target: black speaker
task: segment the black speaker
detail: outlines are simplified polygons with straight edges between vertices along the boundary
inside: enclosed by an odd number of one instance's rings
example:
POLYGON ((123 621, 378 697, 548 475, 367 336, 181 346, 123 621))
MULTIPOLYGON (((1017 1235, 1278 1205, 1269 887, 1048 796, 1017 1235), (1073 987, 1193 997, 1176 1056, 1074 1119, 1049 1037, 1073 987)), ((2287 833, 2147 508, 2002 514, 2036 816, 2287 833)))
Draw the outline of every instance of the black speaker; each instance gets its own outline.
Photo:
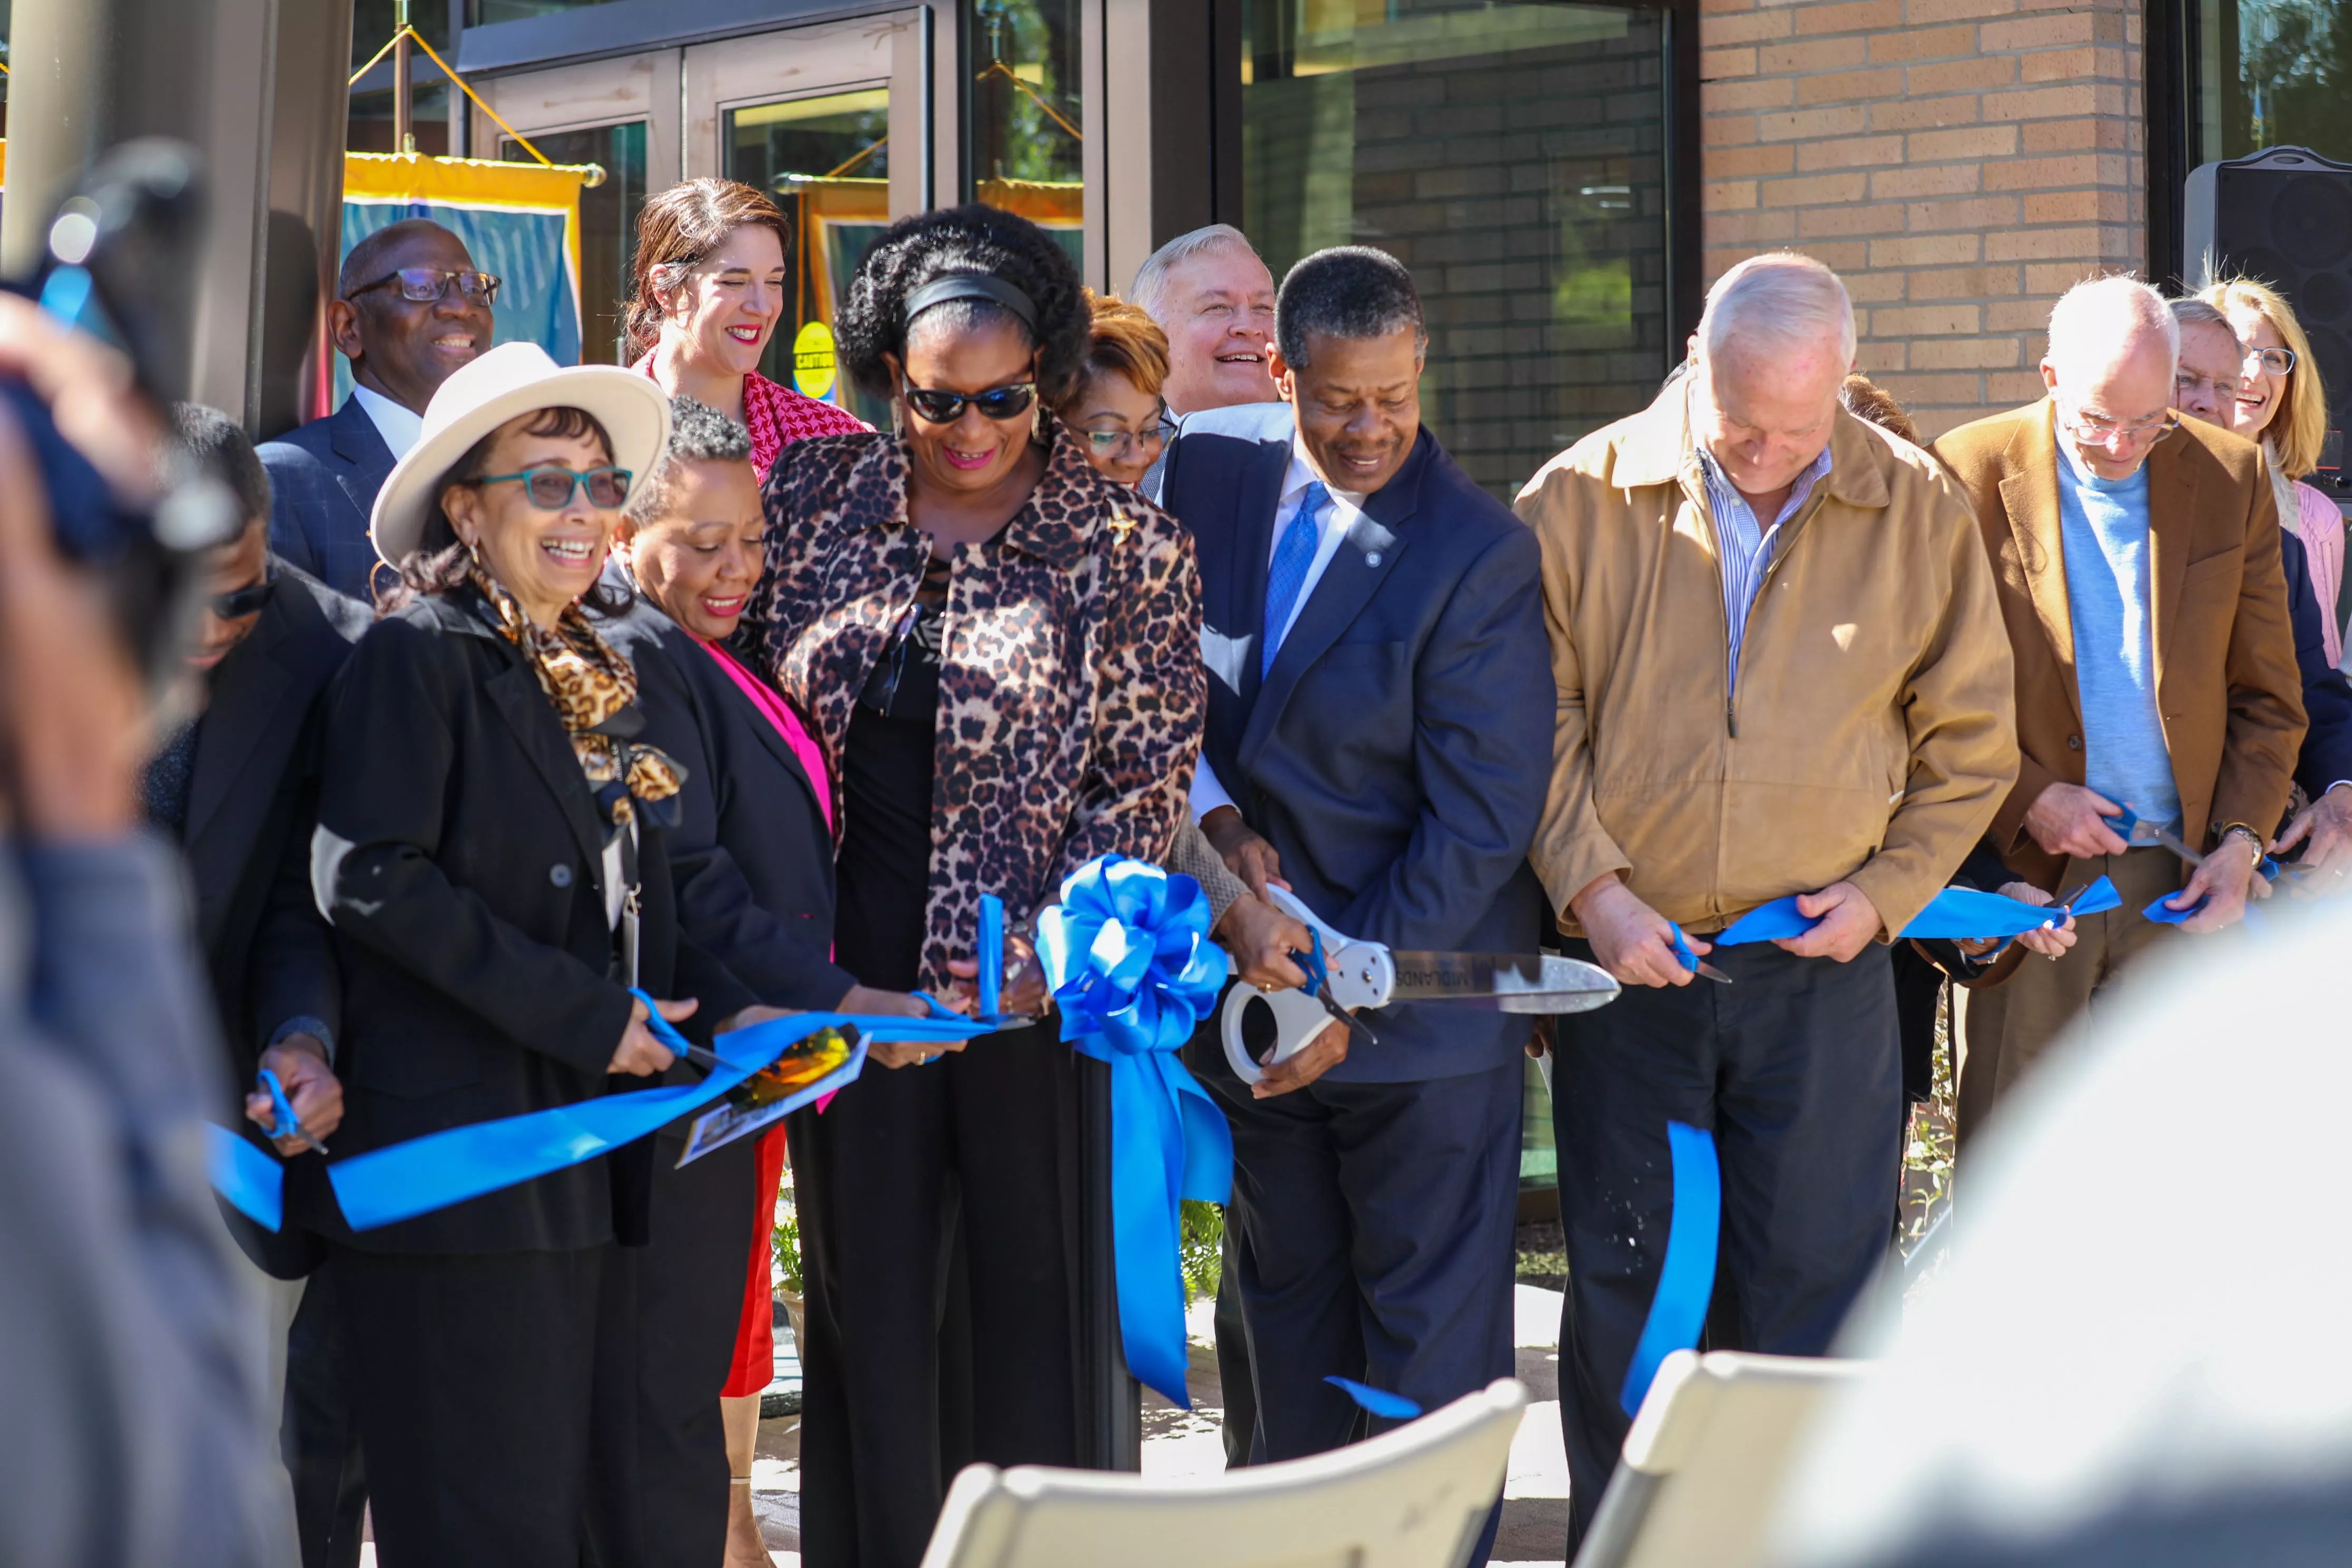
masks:
POLYGON ((2183 254, 2188 270, 2224 278, 2243 275, 2269 283, 2290 301, 2305 330, 2326 395, 2331 429, 2315 482, 2326 489, 2345 491, 2340 436, 2347 398, 2352 398, 2352 168, 2299 147, 2264 149, 2248 157, 2200 165, 2186 182, 2183 254))

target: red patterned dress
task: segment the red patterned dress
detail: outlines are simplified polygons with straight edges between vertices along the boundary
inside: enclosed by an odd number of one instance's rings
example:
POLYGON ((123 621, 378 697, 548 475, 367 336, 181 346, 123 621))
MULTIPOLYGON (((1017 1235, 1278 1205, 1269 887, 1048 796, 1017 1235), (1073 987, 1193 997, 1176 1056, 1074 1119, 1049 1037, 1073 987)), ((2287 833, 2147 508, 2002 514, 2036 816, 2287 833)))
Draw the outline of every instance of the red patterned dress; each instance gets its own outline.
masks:
MULTIPOLYGON (((755 1206, 754 1229, 744 1300, 730 1373, 721 1397, 740 1397, 761 1393, 773 1378, 772 1289, 770 1271, 772 1240, 771 1230, 786 1154, 784 1124, 780 1122, 761 1136, 758 1148, 758 1190, 765 1199, 755 1206)), ((794 442, 824 436, 871 432, 869 425, 845 410, 806 396, 752 372, 745 376, 743 394, 745 422, 751 437, 752 464, 763 481, 782 450, 794 442)), ((655 355, 649 349, 631 368, 650 377, 655 355)))

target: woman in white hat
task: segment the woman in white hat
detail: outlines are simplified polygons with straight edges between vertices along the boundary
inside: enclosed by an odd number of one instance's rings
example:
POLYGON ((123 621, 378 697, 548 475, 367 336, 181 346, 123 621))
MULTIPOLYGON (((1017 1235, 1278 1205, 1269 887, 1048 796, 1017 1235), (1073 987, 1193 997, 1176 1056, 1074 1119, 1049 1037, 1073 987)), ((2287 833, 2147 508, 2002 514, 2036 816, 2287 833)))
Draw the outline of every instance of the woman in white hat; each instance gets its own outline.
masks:
MULTIPOLYGON (((330 716, 312 873, 316 902, 332 923, 344 984, 336 1066, 348 1089, 338 1159, 436 1131, 601 1098, 622 1074, 645 1079, 672 1067, 632 986, 693 1033, 753 1002, 726 972, 678 937, 659 824, 681 782, 671 758, 639 743, 635 675, 584 616, 634 474, 650 468, 668 439, 668 403, 650 380, 614 367, 561 370, 533 345, 495 348, 451 375, 426 408, 423 436, 382 487, 371 535, 401 584, 348 663, 330 716)), ((614 1323, 598 1321, 614 1242, 643 1239, 652 1156, 646 1142, 416 1218, 330 1240, 349 1340, 380 1562, 577 1568, 590 1493, 591 1427, 600 1366, 612 1375, 614 1323)))

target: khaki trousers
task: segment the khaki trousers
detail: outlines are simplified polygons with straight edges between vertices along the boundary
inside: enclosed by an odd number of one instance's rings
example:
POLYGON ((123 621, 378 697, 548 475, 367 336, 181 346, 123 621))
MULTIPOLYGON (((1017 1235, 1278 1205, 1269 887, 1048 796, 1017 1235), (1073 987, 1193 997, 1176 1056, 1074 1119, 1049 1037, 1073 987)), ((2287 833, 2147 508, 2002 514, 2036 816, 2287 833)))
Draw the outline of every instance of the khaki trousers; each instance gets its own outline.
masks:
POLYGON ((2029 952, 2005 983, 1971 989, 1968 994, 1957 1090, 1958 1134, 1964 1144, 1981 1128, 1994 1107, 2077 1019, 2116 999, 2116 986, 2147 950, 2179 936, 2177 928, 2150 921, 2139 912, 2153 900, 2178 891, 2185 879, 2182 864, 2170 851, 2147 847, 2114 856, 2071 861, 2061 886, 2062 900, 2103 875, 2110 878, 2123 898, 2118 909, 2077 920, 2075 945, 2056 962, 2029 952))

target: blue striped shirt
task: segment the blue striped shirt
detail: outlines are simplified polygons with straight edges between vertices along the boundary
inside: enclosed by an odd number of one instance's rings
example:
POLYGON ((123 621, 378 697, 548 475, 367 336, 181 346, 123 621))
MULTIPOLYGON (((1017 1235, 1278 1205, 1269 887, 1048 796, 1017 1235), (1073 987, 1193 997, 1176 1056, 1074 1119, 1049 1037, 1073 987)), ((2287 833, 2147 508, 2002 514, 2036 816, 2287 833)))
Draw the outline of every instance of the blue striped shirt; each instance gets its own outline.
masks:
POLYGON ((1727 637, 1727 694, 1735 691, 1747 621, 1760 584, 1770 565, 1780 528, 1804 505, 1816 483, 1830 472, 1831 456, 1826 445, 1813 463, 1800 475, 1769 529, 1760 529, 1752 509, 1702 445, 1696 448, 1717 535, 1727 637))

